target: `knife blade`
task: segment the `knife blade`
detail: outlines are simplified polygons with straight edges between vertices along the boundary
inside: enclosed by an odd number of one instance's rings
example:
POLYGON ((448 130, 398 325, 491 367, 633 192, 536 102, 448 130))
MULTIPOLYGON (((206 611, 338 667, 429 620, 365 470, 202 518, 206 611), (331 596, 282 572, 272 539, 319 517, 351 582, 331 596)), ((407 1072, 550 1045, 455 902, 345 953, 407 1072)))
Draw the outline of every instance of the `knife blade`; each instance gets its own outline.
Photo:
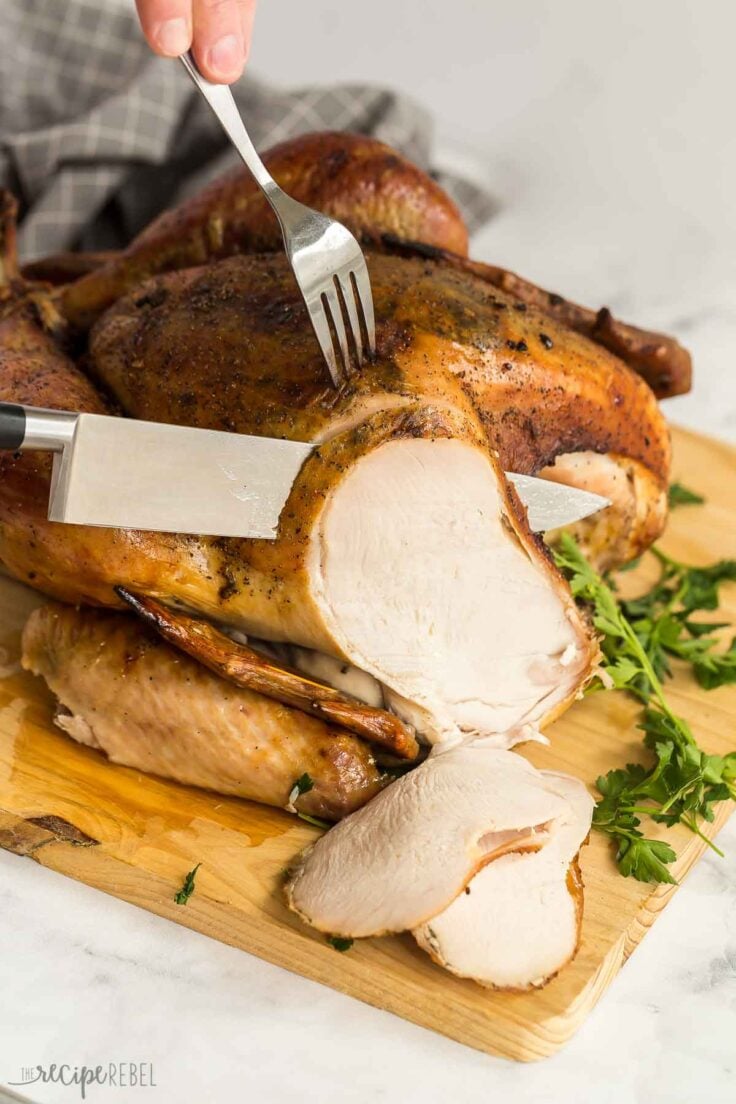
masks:
MULTIPOLYGON (((316 446, 310 443, 184 427, 102 415, 57 411, 0 403, 0 449, 52 451, 54 455, 48 513, 49 520, 61 523, 229 537, 276 539, 279 517, 300 468, 316 446)), ((607 499, 577 489, 527 476, 507 473, 527 508, 532 530, 543 531, 574 522, 610 504, 607 499)))
POLYGON ((571 524, 595 513, 611 505, 610 500, 602 496, 550 480, 506 471, 506 476, 515 488, 526 508, 529 524, 533 532, 547 532, 571 524))

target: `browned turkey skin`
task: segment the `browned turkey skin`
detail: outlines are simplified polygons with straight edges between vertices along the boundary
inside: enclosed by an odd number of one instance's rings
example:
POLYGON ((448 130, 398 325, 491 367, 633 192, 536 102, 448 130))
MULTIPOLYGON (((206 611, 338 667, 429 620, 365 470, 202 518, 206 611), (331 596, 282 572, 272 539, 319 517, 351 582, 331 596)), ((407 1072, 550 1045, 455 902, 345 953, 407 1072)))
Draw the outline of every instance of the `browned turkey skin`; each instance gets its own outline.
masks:
POLYGON ((383 235, 382 242, 385 247, 404 256, 419 256, 444 261, 463 271, 470 272, 513 297, 521 307, 532 306, 555 319, 564 326, 590 338, 616 355, 642 376, 659 399, 688 392, 691 384, 691 359, 689 353, 671 336, 644 330, 621 322, 613 317, 607 307, 594 311, 574 303, 553 292, 542 289, 513 273, 496 266, 481 263, 438 247, 415 242, 403 242, 391 235, 383 235))
POLYGON ((285 258, 277 255, 240 257, 155 278, 108 310, 90 335, 90 370, 132 416, 232 431, 320 441, 364 419, 370 411, 397 407, 419 400, 478 416, 505 469, 576 483, 581 468, 568 458, 586 455, 585 485, 614 499, 615 507, 578 531, 604 567, 636 556, 660 534, 665 518, 670 452, 669 433, 654 396, 642 377, 601 346, 472 274, 442 262, 371 253, 369 263, 378 325, 376 362, 338 393, 332 390, 285 258))
POLYGON ((270 660, 257 650, 232 640, 208 622, 174 611, 153 599, 132 594, 119 587, 119 593, 141 618, 164 639, 232 684, 283 702, 332 724, 340 725, 390 753, 404 759, 415 759, 419 750, 413 732, 393 714, 357 701, 333 688, 270 660))
POLYGON ((667 429, 651 390, 639 376, 598 345, 478 278, 437 262, 370 254, 369 263, 376 315, 378 356, 372 366, 337 392, 331 387, 285 257, 278 254, 234 258, 155 278, 113 305, 90 333, 90 370, 131 416, 228 431, 317 440, 334 435, 336 424, 354 424, 369 409, 383 409, 421 400, 478 412, 505 467, 532 474, 563 453, 589 450, 626 456, 645 466, 657 480, 666 481, 670 456, 667 429))
POLYGON ((23 633, 23 661, 25 668, 44 678, 62 705, 56 722, 78 741, 105 752, 112 761, 191 784, 285 808, 296 779, 307 772, 314 786, 295 801, 300 812, 335 820, 361 806, 381 789, 382 777, 367 746, 351 734, 249 690, 229 684, 143 628, 132 616, 51 604, 34 611, 23 633))
MULTIPOLYGON (((367 242, 378 324, 378 356, 348 387, 333 391, 279 245, 277 231, 251 181, 239 171, 154 223, 123 254, 94 263, 83 277, 49 296, 21 282, 10 249, 6 255, 6 292, 0 327, 0 398, 57 408, 118 412, 134 417, 321 442, 296 481, 275 542, 216 540, 52 525, 44 518, 50 465, 46 456, 0 457, 0 560, 11 573, 57 599, 84 605, 121 606, 117 588, 184 607, 257 636, 357 662, 389 693, 380 701, 431 738, 454 727, 500 734, 505 725, 546 723, 569 703, 592 668, 596 652, 566 589, 529 531, 499 468, 545 475, 608 493, 616 505, 578 531, 601 564, 614 564, 639 553, 664 525, 670 456, 667 428, 647 382, 647 342, 660 367, 659 390, 684 386, 683 352, 666 339, 614 323, 593 326, 583 309, 559 303, 509 274, 464 260, 466 234, 455 208, 432 181, 381 144, 348 135, 310 136, 272 151, 271 168, 292 194, 343 219, 367 242), (430 656, 359 661, 377 642, 378 624, 355 627, 349 586, 329 564, 334 540, 349 540, 373 507, 370 487, 387 478, 395 493, 396 551, 407 541, 418 566, 427 547, 447 559, 468 552, 465 570, 482 571, 497 547, 538 619, 527 626, 541 642, 531 685, 517 658, 498 655, 506 682, 483 697, 471 650, 444 681, 419 685, 412 671, 430 656), (406 509, 451 511, 461 488, 476 495, 463 533, 440 552, 442 528, 413 533, 406 509), (504 523, 487 531, 473 520, 480 501, 504 523), (56 303, 72 325, 69 338, 62 333, 56 303), (437 503, 427 489, 445 478, 437 503), (426 489, 416 486, 412 471, 425 472, 426 489), (614 338, 631 367, 610 351, 614 338), (96 318, 88 343, 78 335, 96 318), (451 705, 443 716, 437 685, 451 705)), ((381 631, 410 650, 414 612, 387 590, 373 604, 398 601, 381 631)), ((498 621, 498 639, 477 637, 492 656, 515 619, 501 588, 498 608, 485 610, 476 629, 498 621)), ((452 593, 459 623, 476 613, 456 566, 452 593)), ((454 606, 437 623, 449 650, 454 606)), ((386 582, 379 558, 372 566, 372 586, 386 582)), ((435 632, 433 620, 419 618, 413 633, 435 632)), ((49 273, 69 271, 66 260, 50 266, 49 273)))
MULTIPOLYGON (((302 136, 277 146, 264 154, 264 161, 278 183, 295 198, 344 222, 367 246, 440 259, 479 276, 524 304, 536 306, 569 328, 585 334, 614 353, 641 374, 660 398, 685 392, 690 388, 690 355, 670 336, 645 331, 614 320, 607 308, 592 312, 498 267, 467 260, 468 235, 458 210, 437 184, 389 147, 365 137, 336 132, 302 136)), ((111 304, 151 275, 186 268, 239 253, 281 251, 281 237, 274 215, 247 170, 239 168, 157 219, 118 256, 88 255, 82 258, 64 255, 30 266, 29 276, 67 283, 88 269, 90 274, 72 284, 64 294, 65 314, 75 326, 85 329, 111 304)))
MULTIPOLYGON (((389 147, 372 139, 345 133, 327 132, 307 135, 277 145, 263 155, 264 162, 278 184, 294 198, 343 222, 363 241, 378 243, 382 234, 393 234, 404 240, 415 240, 462 254, 467 253, 467 231, 454 204, 434 181, 389 147)), ((68 288, 64 296, 65 315, 77 326, 85 329, 110 304, 153 274, 197 265, 234 254, 280 251, 283 243, 276 219, 262 193, 246 169, 238 168, 150 224, 122 254, 68 288)))

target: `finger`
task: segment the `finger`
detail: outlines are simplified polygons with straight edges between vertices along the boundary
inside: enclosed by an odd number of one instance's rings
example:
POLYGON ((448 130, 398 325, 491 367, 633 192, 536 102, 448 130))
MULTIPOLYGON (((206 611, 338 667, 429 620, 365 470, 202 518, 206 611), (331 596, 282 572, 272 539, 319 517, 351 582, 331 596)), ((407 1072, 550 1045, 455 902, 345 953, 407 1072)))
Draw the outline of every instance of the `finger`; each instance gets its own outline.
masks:
POLYGON ((160 55, 170 57, 178 56, 190 48, 192 41, 192 0, 135 0, 143 32, 151 48, 160 55))
POLYGON ((242 11, 242 18, 245 60, 248 60, 252 40, 253 28, 256 10, 256 0, 240 0, 240 4, 242 11))
POLYGON ((194 28, 193 50, 199 69, 206 78, 217 83, 232 83, 241 75, 245 61, 244 31, 242 5, 236 0, 194 0, 193 14, 194 28))

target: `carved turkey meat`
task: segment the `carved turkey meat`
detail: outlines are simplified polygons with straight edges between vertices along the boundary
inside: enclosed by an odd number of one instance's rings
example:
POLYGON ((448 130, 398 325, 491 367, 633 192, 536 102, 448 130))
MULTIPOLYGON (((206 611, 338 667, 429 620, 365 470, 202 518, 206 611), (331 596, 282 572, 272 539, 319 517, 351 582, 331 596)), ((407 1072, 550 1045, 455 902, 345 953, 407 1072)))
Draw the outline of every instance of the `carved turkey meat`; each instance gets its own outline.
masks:
POLYGON ((576 856, 590 829, 593 801, 579 781, 551 772, 538 771, 518 755, 475 745, 433 754, 428 761, 343 821, 304 854, 286 883, 288 905, 313 927, 345 939, 411 930, 422 947, 443 967, 492 987, 520 989, 540 986, 570 960, 577 949, 582 913, 582 888, 576 856))

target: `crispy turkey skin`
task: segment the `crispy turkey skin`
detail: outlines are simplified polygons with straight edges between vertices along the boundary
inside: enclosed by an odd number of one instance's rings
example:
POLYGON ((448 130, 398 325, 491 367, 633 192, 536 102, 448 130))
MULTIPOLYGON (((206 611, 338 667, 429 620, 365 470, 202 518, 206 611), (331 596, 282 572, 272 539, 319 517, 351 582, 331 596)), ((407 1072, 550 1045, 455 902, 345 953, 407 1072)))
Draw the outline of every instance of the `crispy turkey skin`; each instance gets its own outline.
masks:
POLYGON ((506 470, 557 477, 557 471, 582 452, 587 456, 586 485, 607 493, 612 466, 620 472, 621 488, 610 511, 581 527, 580 534, 608 565, 633 557, 660 534, 666 515, 666 490, 671 456, 668 430, 652 392, 641 376, 599 345, 470 273, 437 261, 372 254, 368 258, 378 324, 376 361, 337 393, 332 388, 286 260, 281 255, 239 257, 155 279, 111 308, 95 327, 90 338, 90 370, 132 416, 209 428, 322 441, 375 412, 422 400, 473 412, 506 470))
MULTIPOLYGON (((434 181, 396 151, 374 139, 341 131, 305 135, 277 145, 264 153, 263 160, 274 179, 291 197, 344 223, 362 241, 375 244, 387 232, 405 240, 416 240, 461 254, 467 253, 468 233, 456 206, 434 181)), ((281 234, 273 212, 247 169, 239 167, 156 219, 126 249, 103 266, 69 286, 63 297, 65 313, 76 326, 84 329, 112 303, 151 275, 175 269, 183 269, 234 254, 281 251, 281 234)))
POLYGON ((382 788, 381 775, 367 746, 351 734, 249 690, 233 686, 150 633, 131 615, 50 604, 33 612, 24 630, 22 663, 25 669, 43 677, 62 705, 56 721, 74 739, 104 752, 111 761, 183 782, 285 808, 296 780, 307 772, 315 787, 298 798, 299 811, 334 820, 359 807, 382 788))

